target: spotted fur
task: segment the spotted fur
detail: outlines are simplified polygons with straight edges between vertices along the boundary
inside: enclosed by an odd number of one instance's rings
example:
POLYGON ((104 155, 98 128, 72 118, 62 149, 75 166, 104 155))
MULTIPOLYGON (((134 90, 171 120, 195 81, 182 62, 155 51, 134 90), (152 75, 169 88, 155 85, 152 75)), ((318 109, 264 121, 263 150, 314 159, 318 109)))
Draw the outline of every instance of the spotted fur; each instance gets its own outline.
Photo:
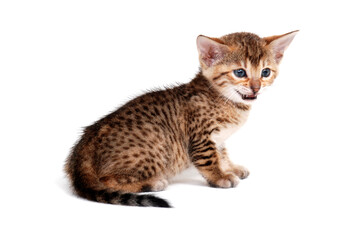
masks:
POLYGON ((289 41, 272 44, 281 40, 289 34, 267 38, 262 38, 250 33, 233 33, 217 39, 200 36, 197 41, 201 66, 201 70, 191 82, 173 88, 151 92, 138 97, 86 128, 82 136, 73 148, 67 160, 65 168, 76 194, 87 199, 100 202, 136 206, 170 207, 167 201, 149 194, 137 194, 141 192, 159 191, 166 188, 169 179, 193 164, 211 186, 225 188, 237 186, 239 179, 245 179, 249 174, 248 170, 241 166, 233 164, 229 159, 224 144, 225 139, 245 122, 251 108, 250 102, 241 98, 242 94, 246 96, 256 94, 258 88, 270 85, 277 75, 277 65, 289 41), (239 79, 233 75, 233 69, 244 68, 249 72, 247 78, 239 79), (265 79, 258 78, 258 73, 265 67, 271 67, 272 75, 265 79), (286 46, 278 49, 279 43, 286 46))

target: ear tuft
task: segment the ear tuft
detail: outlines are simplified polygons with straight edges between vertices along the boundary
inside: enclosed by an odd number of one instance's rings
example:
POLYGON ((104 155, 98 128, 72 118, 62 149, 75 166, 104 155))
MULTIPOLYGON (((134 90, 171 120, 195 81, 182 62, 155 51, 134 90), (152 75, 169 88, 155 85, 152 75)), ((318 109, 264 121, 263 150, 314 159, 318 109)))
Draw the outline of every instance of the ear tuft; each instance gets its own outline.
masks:
POLYGON ((281 63, 280 62, 283 56, 284 52, 292 41, 298 32, 300 30, 296 30, 282 35, 274 36, 263 38, 268 46, 271 48, 275 56, 275 59, 277 63, 281 63))
POLYGON ((197 36, 197 48, 199 53, 200 59, 207 67, 211 66, 220 60, 221 60, 228 50, 227 46, 219 42, 219 40, 210 38, 202 35, 197 36))

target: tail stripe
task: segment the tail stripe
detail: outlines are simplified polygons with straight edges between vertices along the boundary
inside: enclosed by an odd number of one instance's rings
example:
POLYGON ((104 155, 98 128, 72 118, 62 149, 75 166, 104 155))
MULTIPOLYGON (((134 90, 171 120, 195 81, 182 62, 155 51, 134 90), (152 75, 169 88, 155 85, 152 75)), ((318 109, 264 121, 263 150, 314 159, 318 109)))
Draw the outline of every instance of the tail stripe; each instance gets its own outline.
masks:
POLYGON ((87 199, 99 202, 124 205, 129 206, 142 206, 146 207, 148 206, 155 207, 159 207, 170 208, 171 207, 167 201, 158 197, 152 195, 146 194, 147 195, 132 193, 111 192, 104 190, 100 191, 96 191, 87 189, 87 191, 82 191, 82 196, 87 198, 87 199))

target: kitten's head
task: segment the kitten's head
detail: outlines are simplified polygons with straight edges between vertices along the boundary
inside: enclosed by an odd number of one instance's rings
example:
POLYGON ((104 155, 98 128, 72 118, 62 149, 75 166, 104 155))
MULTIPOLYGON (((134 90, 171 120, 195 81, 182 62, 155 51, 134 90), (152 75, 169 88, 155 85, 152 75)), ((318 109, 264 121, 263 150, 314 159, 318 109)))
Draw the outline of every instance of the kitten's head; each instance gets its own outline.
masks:
POLYGON ((262 89, 272 84, 278 73, 278 66, 283 56, 284 52, 298 31, 294 31, 283 35, 261 38, 254 34, 245 32, 226 35, 220 38, 211 38, 200 35, 197 39, 197 44, 202 72, 204 76, 208 79, 217 90, 227 98, 235 102, 250 104, 255 100, 262 89))

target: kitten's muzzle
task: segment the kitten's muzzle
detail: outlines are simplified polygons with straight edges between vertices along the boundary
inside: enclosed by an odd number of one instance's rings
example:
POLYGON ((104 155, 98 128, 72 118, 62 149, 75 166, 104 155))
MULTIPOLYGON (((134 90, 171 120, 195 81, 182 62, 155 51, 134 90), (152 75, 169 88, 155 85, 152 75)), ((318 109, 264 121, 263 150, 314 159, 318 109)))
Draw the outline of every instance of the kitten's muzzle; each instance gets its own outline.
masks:
POLYGON ((253 100, 257 99, 258 91, 256 93, 252 94, 244 94, 240 93, 237 89, 236 92, 240 95, 243 100, 253 100))

